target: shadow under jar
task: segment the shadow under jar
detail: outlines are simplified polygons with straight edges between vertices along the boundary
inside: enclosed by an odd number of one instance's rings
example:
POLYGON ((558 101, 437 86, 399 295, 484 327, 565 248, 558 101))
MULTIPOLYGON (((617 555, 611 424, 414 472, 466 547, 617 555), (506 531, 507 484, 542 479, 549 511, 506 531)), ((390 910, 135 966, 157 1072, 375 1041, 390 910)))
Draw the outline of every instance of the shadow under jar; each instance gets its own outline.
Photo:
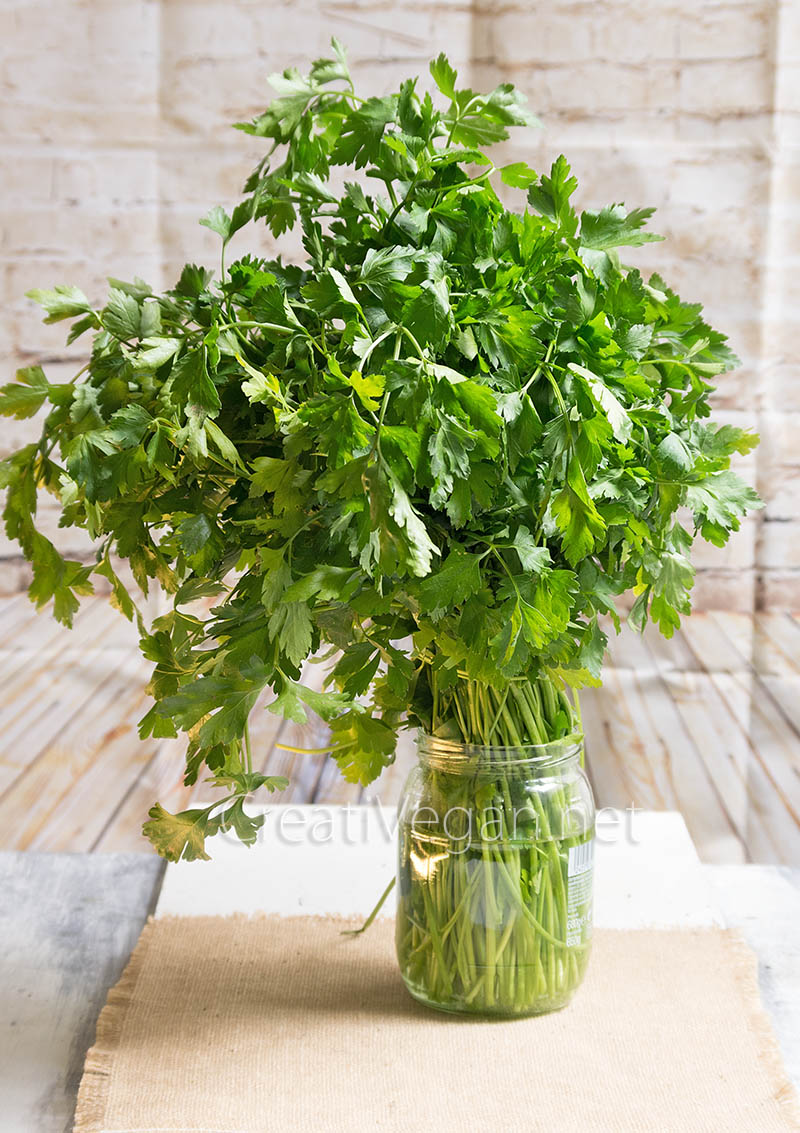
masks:
POLYGON ((406 782, 399 806, 399 843, 396 942, 401 974, 411 995, 425 1004, 445 1011, 512 1017, 548 1012, 566 1006, 584 976, 591 944, 595 810, 591 788, 582 766, 582 742, 574 736, 548 744, 513 747, 481 747, 420 735, 419 761, 406 782))

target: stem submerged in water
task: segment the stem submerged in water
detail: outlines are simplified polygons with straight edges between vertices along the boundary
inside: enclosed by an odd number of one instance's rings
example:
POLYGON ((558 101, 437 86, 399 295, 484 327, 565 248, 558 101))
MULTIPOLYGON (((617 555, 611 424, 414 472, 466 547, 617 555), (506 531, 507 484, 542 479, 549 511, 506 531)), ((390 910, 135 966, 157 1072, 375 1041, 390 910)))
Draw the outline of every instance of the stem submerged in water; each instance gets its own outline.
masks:
MULTIPOLYGON (((578 763, 577 712, 566 693, 542 677, 533 684, 514 683, 503 692, 465 680, 437 695, 440 711, 456 722, 468 748, 453 761, 451 741, 448 757, 424 756, 401 812, 397 946, 403 975, 413 995, 444 1009, 519 1016, 553 1009, 566 1003, 581 979, 589 954, 591 891, 584 886, 582 904, 570 899, 570 849, 592 840, 594 814, 589 789, 578 763), (561 740, 567 741, 532 756, 527 747, 561 740)), ((422 741, 435 751, 435 736, 422 741)))

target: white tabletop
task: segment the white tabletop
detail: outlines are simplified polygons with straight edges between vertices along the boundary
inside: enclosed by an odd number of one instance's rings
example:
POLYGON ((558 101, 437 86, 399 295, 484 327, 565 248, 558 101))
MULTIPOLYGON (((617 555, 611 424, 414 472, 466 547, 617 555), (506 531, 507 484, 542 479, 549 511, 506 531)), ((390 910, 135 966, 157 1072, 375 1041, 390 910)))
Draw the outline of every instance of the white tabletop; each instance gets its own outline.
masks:
MULTIPOLYGON (((262 808, 267 815, 256 845, 248 849, 232 837, 219 835, 207 844, 211 862, 184 862, 168 865, 155 916, 222 915, 241 913, 368 915, 395 872, 396 850, 396 809, 371 805, 287 805, 262 808)), ((608 808, 599 814, 595 866, 595 925, 608 928, 699 926, 723 923, 711 899, 708 884, 682 816, 673 812, 615 811, 608 808)), ((394 898, 386 902, 381 915, 393 915, 394 898)))

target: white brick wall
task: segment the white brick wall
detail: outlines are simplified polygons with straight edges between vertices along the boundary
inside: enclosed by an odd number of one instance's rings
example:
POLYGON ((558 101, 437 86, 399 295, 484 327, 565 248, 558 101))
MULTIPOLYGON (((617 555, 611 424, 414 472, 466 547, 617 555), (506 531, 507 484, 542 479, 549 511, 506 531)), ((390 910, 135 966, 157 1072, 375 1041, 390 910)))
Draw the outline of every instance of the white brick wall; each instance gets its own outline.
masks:
MULTIPOLYGON (((295 0, 0 0, 0 367, 9 377, 17 365, 44 358, 59 369, 81 354, 79 346, 65 352, 60 327, 43 327, 24 290, 72 281, 99 299, 106 275, 141 275, 158 286, 171 282, 185 259, 216 262, 218 243, 196 220, 215 202, 231 206, 262 145, 228 129, 231 122, 258 112, 268 100, 267 73, 291 64, 302 67, 326 50, 331 33, 345 41, 360 86, 371 93, 383 93, 444 49, 474 87, 510 78, 524 89, 547 128, 524 144, 508 143, 509 160, 525 158, 538 169, 565 151, 579 177, 582 206, 618 201, 658 207, 657 227, 669 241, 629 254, 644 269, 657 269, 687 297, 704 301, 710 320, 728 332, 744 368, 721 381, 716 403, 728 418, 761 425, 765 444, 743 467, 765 496, 768 506, 726 550, 698 549, 697 604, 800 606, 800 386, 796 374, 800 323, 800 9, 799 0, 515 0, 295 0)), ((0 589, 19 586, 26 576, 11 546, 0 541, 0 589)), ((36 429, 36 422, 0 423, 0 452, 9 451, 36 429)), ((75 536, 59 532, 61 545, 78 552, 75 536)), ((265 232, 260 247, 273 247, 265 232)))

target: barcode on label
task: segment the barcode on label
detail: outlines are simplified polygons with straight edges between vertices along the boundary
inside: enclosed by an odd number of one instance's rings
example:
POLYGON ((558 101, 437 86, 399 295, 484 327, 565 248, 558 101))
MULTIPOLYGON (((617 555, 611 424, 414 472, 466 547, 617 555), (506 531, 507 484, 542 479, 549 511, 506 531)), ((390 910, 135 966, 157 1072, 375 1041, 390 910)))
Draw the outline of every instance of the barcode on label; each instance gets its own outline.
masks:
POLYGON ((571 877, 591 870, 593 866, 593 850, 594 842, 591 840, 581 844, 570 848, 568 860, 568 875, 571 877))

